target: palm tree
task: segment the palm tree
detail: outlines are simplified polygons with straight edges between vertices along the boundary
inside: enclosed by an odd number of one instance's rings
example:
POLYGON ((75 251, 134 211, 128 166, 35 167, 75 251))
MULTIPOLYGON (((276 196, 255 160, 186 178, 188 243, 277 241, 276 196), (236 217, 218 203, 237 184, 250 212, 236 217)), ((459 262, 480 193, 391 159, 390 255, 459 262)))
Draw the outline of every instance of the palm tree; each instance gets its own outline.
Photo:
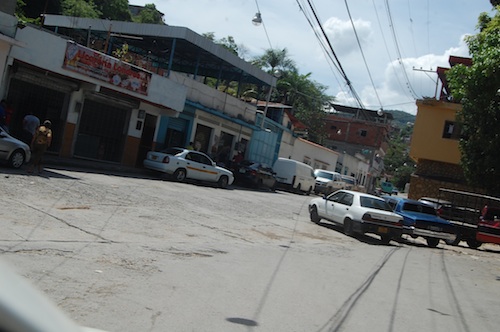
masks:
POLYGON ((289 57, 288 52, 286 48, 281 50, 277 49, 267 49, 263 55, 254 59, 253 64, 270 73, 274 74, 276 70, 284 71, 289 70, 296 70, 295 62, 289 57))

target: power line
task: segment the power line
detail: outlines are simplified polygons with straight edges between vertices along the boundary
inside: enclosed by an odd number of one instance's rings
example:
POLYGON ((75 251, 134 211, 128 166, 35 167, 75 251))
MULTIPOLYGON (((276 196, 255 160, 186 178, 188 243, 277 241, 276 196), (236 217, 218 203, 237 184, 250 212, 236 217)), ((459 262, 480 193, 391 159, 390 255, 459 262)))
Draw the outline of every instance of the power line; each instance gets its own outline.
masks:
POLYGON ((397 59, 403 70, 403 75, 406 81, 407 86, 409 90, 412 94, 415 99, 419 99, 413 88, 409 80, 403 61, 396 34, 389 5, 388 0, 385 1, 385 2, 391 30, 393 37, 396 50, 398 57, 398 59, 397 59))
MULTIPOLYGON (((388 58, 389 62, 391 66, 396 72, 396 69, 391 59, 391 55, 388 47, 386 38, 382 28, 381 21, 376 7, 375 0, 372 0, 373 5, 377 20, 381 34, 385 48, 388 58)), ((396 74, 395 76, 398 83, 401 89, 406 95, 408 97, 412 99, 413 99, 413 96, 407 94, 409 93, 407 89, 403 86, 403 84, 400 79, 399 75, 396 74)))
MULTIPOLYGON (((262 20, 262 25, 265 32, 266 37, 268 42, 271 49, 273 49, 273 47, 267 31, 265 23, 265 20, 262 20)), ((257 0, 255 0, 256 8, 257 6, 258 13, 261 13, 260 10, 257 0)))
POLYGON ((382 108, 382 104, 380 99, 376 88, 370 71, 363 51, 353 20, 351 15, 347 1, 348 0, 344 0, 349 18, 356 38, 357 43, 359 47, 363 60, 369 76, 370 81, 374 90, 375 94, 380 105, 382 108))
POLYGON ((352 84, 344 70, 336 54, 326 33, 323 28, 315 9, 310 0, 306 0, 317 24, 321 30, 323 39, 325 40, 328 46, 329 54, 333 55, 336 60, 332 60, 336 67, 339 71, 342 77, 345 81, 352 95, 355 99, 360 107, 364 108, 361 100, 359 96, 352 85, 352 84))

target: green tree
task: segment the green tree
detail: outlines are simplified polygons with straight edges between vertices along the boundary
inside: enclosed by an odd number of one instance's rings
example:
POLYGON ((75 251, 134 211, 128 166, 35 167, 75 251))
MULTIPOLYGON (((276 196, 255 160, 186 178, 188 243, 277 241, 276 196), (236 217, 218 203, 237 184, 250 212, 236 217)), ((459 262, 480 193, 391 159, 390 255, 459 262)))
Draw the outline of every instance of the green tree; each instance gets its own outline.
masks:
POLYGON ((295 63, 289 56, 286 48, 282 49, 267 49, 264 54, 254 59, 252 63, 262 69, 274 74, 275 70, 283 71, 292 70, 297 70, 295 63))
POLYGON ((101 14, 92 0, 61 0, 62 14, 68 16, 82 17, 91 18, 99 18, 101 14))
MULTIPOLYGON (((293 106, 295 117, 308 127, 308 139, 314 142, 321 144, 326 135, 326 131, 324 127, 326 114, 324 106, 333 101, 333 97, 326 95, 326 91, 327 87, 316 82, 310 78, 311 73, 305 74, 300 74, 293 60, 289 57, 287 49, 267 49, 262 56, 255 58, 252 63, 274 75, 278 74, 277 85, 271 96, 271 101, 293 106)), ((261 99, 267 94, 267 91, 260 91, 261 99)))
POLYGON ((225 48, 234 54, 238 56, 239 56, 239 52, 240 46, 237 45, 234 39, 235 38, 231 36, 225 37, 221 39, 216 39, 215 36, 214 32, 209 32, 207 33, 203 33, 202 36, 221 46, 225 48))
POLYGON ((398 189, 403 189, 406 184, 410 182, 411 175, 415 170, 415 162, 409 157, 409 143, 413 130, 413 125, 407 125, 401 128, 396 134, 392 136, 389 142, 389 147, 385 156, 384 157, 384 168, 386 173, 392 176, 392 182, 398 189))
POLYGON ((462 102, 462 108, 457 114, 457 119, 461 126, 462 134, 459 144, 461 152, 461 164, 466 178, 471 185, 483 187, 491 194, 500 195, 500 166, 500 130, 500 74, 500 20, 499 7, 496 7, 495 17, 489 17, 484 13, 480 15, 478 27, 480 32, 466 39, 472 58, 472 65, 468 67, 461 65, 455 66, 449 70, 447 76, 454 99, 462 102))
POLYGON ((160 24, 164 24, 162 17, 162 14, 157 10, 155 5, 153 4, 146 4, 144 7, 137 16, 133 18, 134 21, 139 23, 160 24))
POLYGON ((124 21, 130 22, 132 19, 131 14, 128 7, 128 0, 93 0, 97 8, 101 13, 101 18, 113 20, 124 21))

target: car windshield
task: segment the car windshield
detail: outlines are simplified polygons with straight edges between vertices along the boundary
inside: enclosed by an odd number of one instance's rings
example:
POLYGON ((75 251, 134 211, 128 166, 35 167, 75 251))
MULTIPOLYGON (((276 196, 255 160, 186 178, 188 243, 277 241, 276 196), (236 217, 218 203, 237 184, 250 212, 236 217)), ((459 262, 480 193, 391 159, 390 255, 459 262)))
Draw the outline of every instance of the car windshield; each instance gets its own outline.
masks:
POLYGON ((168 148, 161 151, 161 152, 165 154, 175 156, 183 152, 184 150, 180 148, 168 148))
POLYGON ((402 210, 407 211, 413 212, 417 212, 432 215, 436 215, 436 212, 434 208, 428 205, 423 204, 411 203, 407 202, 403 204, 403 206, 402 210))
POLYGON ((370 208, 387 211, 392 211, 390 207, 385 200, 377 198, 365 196, 360 196, 360 202, 361 206, 366 208, 370 208))
POLYGON ((343 177, 342 176, 343 181, 350 184, 355 184, 355 180, 353 178, 343 177))
POLYGON ((332 178, 333 180, 333 174, 331 173, 321 171, 318 171, 314 172, 314 174, 316 177, 326 178, 331 180, 332 178))

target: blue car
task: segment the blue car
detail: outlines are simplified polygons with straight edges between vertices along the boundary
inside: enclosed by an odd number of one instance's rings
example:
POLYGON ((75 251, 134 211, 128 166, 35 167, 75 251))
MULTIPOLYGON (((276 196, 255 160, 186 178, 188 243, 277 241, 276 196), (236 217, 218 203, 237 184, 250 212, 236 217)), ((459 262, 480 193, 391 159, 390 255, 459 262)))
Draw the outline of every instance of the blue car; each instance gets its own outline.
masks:
POLYGON ((421 237, 425 238, 428 246, 431 247, 435 247, 439 244, 439 240, 442 239, 446 241, 454 241, 456 238, 456 230, 453 224, 446 220, 437 216, 436 210, 430 205, 415 200, 385 195, 382 197, 396 213, 403 217, 403 234, 407 234, 414 238, 421 237))

